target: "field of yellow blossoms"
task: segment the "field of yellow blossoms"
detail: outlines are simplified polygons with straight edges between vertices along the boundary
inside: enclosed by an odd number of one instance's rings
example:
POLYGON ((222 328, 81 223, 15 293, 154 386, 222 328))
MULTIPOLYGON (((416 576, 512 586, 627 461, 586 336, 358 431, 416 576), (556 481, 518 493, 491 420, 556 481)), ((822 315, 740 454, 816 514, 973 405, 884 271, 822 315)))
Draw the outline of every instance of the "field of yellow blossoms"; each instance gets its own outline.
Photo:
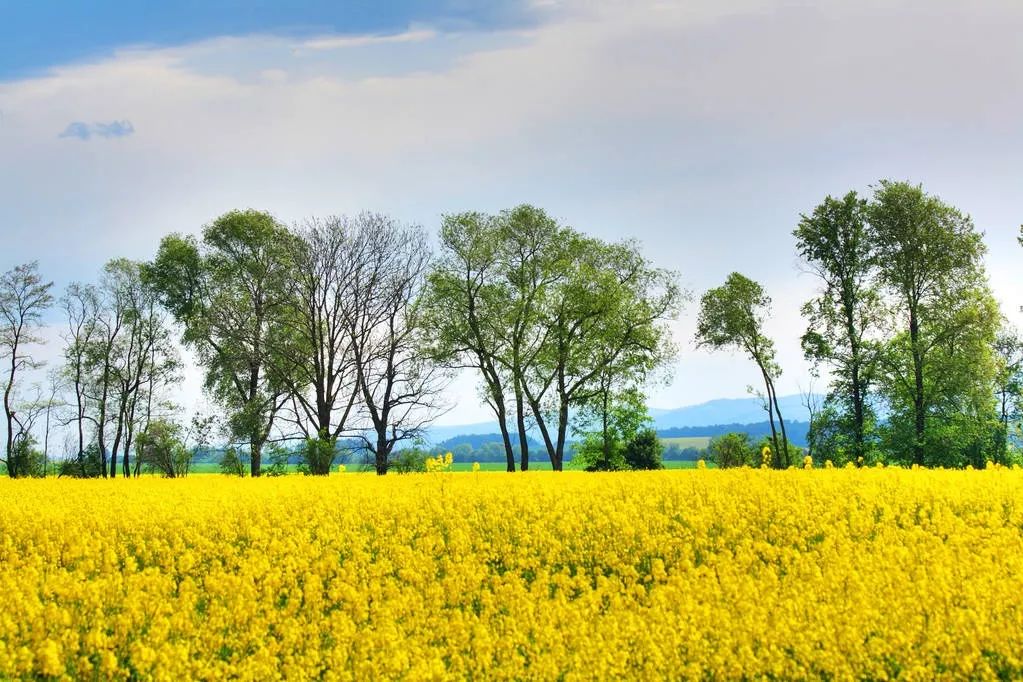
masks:
POLYGON ((0 481, 0 679, 25 677, 91 679, 373 679, 377 678, 570 679, 654 678, 1009 679, 1023 677, 1023 471, 800 470, 705 470, 644 473, 437 473, 403 476, 335 475, 323 480, 297 476, 256 480, 197 475, 183 480, 85 481, 0 481))

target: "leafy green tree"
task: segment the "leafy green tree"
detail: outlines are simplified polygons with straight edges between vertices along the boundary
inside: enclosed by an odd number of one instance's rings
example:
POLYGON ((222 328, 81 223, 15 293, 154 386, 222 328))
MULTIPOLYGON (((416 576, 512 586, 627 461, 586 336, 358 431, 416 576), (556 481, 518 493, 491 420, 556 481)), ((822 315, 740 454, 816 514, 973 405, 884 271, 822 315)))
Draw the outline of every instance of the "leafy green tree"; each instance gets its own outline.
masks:
POLYGON ((875 279, 875 262, 867 221, 868 203, 854 192, 850 192, 840 199, 828 197, 808 215, 803 215, 795 232, 798 251, 806 267, 818 278, 822 285, 818 295, 803 306, 803 313, 810 323, 801 343, 805 354, 815 367, 825 363, 831 370, 832 380, 827 409, 817 419, 818 432, 827 430, 829 439, 840 438, 848 441, 849 457, 855 460, 867 454, 874 417, 869 398, 878 345, 870 338, 878 330, 883 319, 883 310, 875 279), (832 420, 829 425, 822 422, 826 417, 832 420))
POLYGON ((982 463, 993 430, 994 402, 991 390, 996 370, 992 347, 1001 315, 990 292, 983 265, 984 244, 970 217, 916 186, 903 182, 881 181, 867 210, 880 283, 889 297, 896 332, 880 357, 881 387, 890 409, 887 430, 887 443, 894 460, 921 464, 960 465, 972 461, 982 463))
POLYGON ((1023 405, 1023 339, 1014 328, 1004 326, 999 331, 994 344, 997 371, 995 389, 997 404, 999 429, 996 434, 995 461, 1003 464, 1008 462, 1010 432, 1019 422, 1023 405))
POLYGON ((271 215, 253 210, 228 212, 204 228, 201 240, 175 234, 164 238, 156 258, 146 269, 147 278, 163 303, 184 329, 183 342, 195 350, 206 373, 206 386, 225 408, 232 437, 248 443, 251 475, 261 475, 262 450, 271 433, 278 413, 289 395, 279 371, 288 364, 280 361, 281 345, 287 337, 287 321, 293 299, 289 294, 289 284, 293 276, 293 235, 271 215))
POLYGON ((662 458, 663 446, 654 429, 647 427, 638 431, 625 445, 623 452, 623 457, 628 467, 633 470, 654 470, 663 468, 662 458))
POLYGON ((599 397, 583 406, 576 418, 575 430, 581 437, 581 441, 577 443, 573 455, 573 463, 577 463, 592 471, 606 471, 630 468, 625 452, 627 447, 645 428, 650 421, 643 396, 638 390, 630 389, 616 394, 609 390, 602 392, 599 397))
POLYGON ((499 425, 506 456, 507 472, 516 471, 516 460, 508 428, 509 405, 506 374, 499 359, 506 352, 504 326, 506 295, 501 284, 500 259, 501 228, 496 217, 476 212, 444 216, 440 232, 441 252, 428 277, 428 285, 423 304, 424 325, 433 331, 426 349, 431 358, 451 368, 476 370, 482 380, 481 397, 492 410, 499 425))
POLYGON ((715 349, 735 349, 743 352, 755 362, 761 373, 766 393, 764 401, 771 428, 774 462, 775 467, 789 466, 789 449, 784 420, 779 409, 774 382, 782 371, 776 361, 774 342, 763 333, 764 320, 769 313, 771 301, 760 284, 734 271, 728 277, 724 285, 707 291, 702 297, 696 335, 697 346, 715 349))
POLYGON ((142 466, 160 473, 167 478, 179 478, 188 475, 194 453, 185 444, 182 437, 182 429, 179 425, 164 419, 153 419, 144 432, 139 434, 136 444, 138 459, 142 466))
POLYGON ((447 217, 441 231, 442 257, 431 275, 428 297, 429 327, 438 331, 432 347, 433 354, 452 366, 478 369, 483 379, 483 393, 501 428, 509 472, 515 470, 515 454, 508 426, 513 408, 522 464, 529 468, 527 420, 537 426, 554 470, 562 469, 571 411, 592 401, 602 390, 601 377, 613 371, 624 383, 638 383, 675 352, 665 325, 675 314, 684 295, 674 273, 654 268, 640 253, 635 243, 610 244, 585 236, 558 223, 535 207, 521 206, 496 216, 471 213, 447 217))
POLYGON ((246 463, 236 447, 230 446, 225 449, 218 464, 220 471, 225 474, 243 477, 246 472, 246 463))
POLYGON ((52 305, 52 282, 44 282, 39 274, 37 261, 16 267, 0 276, 0 356, 6 365, 3 398, 6 423, 6 464, 8 475, 13 478, 31 474, 30 470, 21 470, 31 460, 27 456, 26 446, 18 446, 17 440, 24 430, 19 422, 15 405, 18 377, 25 371, 40 367, 42 363, 35 360, 30 350, 32 346, 44 343, 40 333, 42 313, 52 305))
POLYGON ((713 437, 707 446, 707 457, 720 468, 731 468, 745 466, 751 466, 756 467, 760 466, 760 456, 747 433, 737 432, 733 432, 713 437))
POLYGON ((677 273, 656 268, 642 256, 636 243, 626 242, 612 244, 581 236, 575 239, 566 279, 556 284, 539 321, 547 334, 535 368, 524 383, 525 393, 554 470, 562 469, 571 409, 583 407, 614 386, 639 386, 676 353, 667 322, 677 316, 679 304, 689 296, 677 283, 677 273), (606 377, 616 377, 610 385, 606 377))

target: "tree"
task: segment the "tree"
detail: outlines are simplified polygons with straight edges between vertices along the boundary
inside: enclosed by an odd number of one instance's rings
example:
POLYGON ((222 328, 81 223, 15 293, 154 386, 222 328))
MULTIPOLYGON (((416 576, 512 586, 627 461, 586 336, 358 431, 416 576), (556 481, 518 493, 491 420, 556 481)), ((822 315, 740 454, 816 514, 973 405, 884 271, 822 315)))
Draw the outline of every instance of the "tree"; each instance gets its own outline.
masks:
POLYGON ((444 382, 436 364, 422 351, 427 331, 421 298, 431 258, 427 236, 420 227, 403 227, 392 219, 377 214, 363 214, 357 220, 362 257, 352 292, 353 301, 349 323, 353 355, 362 405, 374 438, 363 438, 367 450, 373 455, 377 474, 385 475, 395 446, 405 441, 420 439, 427 425, 438 415, 439 397, 444 382))
POLYGON ((662 457, 663 446, 654 429, 648 427, 640 430, 626 443, 622 453, 628 467, 633 470, 654 470, 663 468, 662 457))
POLYGON ((149 424, 147 429, 138 436, 136 445, 138 459, 142 464, 170 478, 177 478, 186 476, 190 468, 193 454, 186 446, 183 440, 181 426, 163 419, 156 419, 149 424))
MULTIPOLYGON (((78 470, 74 475, 81 477, 89 475, 102 475, 99 467, 90 467, 86 452, 87 447, 85 429, 89 405, 88 392, 88 382, 91 365, 88 354, 99 331, 99 297, 95 287, 72 282, 67 288, 60 301, 66 315, 68 329, 63 333, 64 347, 64 379, 69 383, 74 395, 74 416, 70 419, 75 423, 77 440, 75 459, 78 470)), ((67 465, 61 468, 64 474, 71 475, 67 465)), ((101 472, 107 472, 104 465, 101 472)), ((98 449, 95 455, 99 458, 98 449)))
MULTIPOLYGON (((576 418, 576 432, 581 438, 573 454, 573 464, 577 461, 590 471, 609 471, 630 468, 626 455, 626 449, 646 427, 650 420, 644 401, 644 397, 638 390, 629 389, 616 394, 609 388, 580 410, 576 418)), ((634 454, 638 457, 641 453, 637 450, 634 454)))
POLYGON ((38 262, 30 262, 16 267, 0 276, 0 357, 7 359, 6 381, 4 387, 4 408, 7 429, 6 452, 8 474, 13 478, 23 474, 18 465, 24 458, 15 453, 16 437, 20 431, 14 405, 18 376, 22 372, 40 367, 42 363, 36 361, 30 351, 30 347, 44 342, 40 334, 42 313, 54 302, 51 294, 52 282, 44 282, 38 273, 38 262))
POLYGON ((733 432, 713 437, 707 447, 707 457, 720 468, 729 468, 745 466, 760 466, 759 454, 747 433, 733 432))
POLYGON ((288 389, 292 421, 303 435, 308 451, 317 453, 311 473, 326 475, 330 470, 337 441, 349 425, 359 394, 358 376, 350 329, 358 290, 366 284, 359 277, 365 256, 357 225, 345 217, 331 217, 324 220, 310 219, 298 233, 299 238, 293 241, 295 273, 289 289, 293 300, 290 313, 284 317, 284 343, 280 343, 276 360, 284 365, 276 371, 288 389))
POLYGON ((895 459, 923 465, 929 463, 962 463, 954 457, 979 459, 983 430, 987 429, 994 412, 990 388, 994 378, 992 345, 1000 316, 989 290, 982 262, 985 247, 970 217, 913 184, 881 181, 869 206, 870 238, 874 245, 880 283, 890 298, 897 333, 886 346, 881 360, 885 397, 890 406, 889 443, 895 459))
POLYGON ((1008 460, 1009 440, 1012 425, 1019 422, 1023 400, 1023 339, 1014 328, 1003 326, 996 337, 993 348, 996 356, 997 368, 995 391, 997 403, 999 428, 996 434, 995 461, 1005 464, 1008 460))
POLYGON ((426 327, 434 331, 426 348, 431 358, 451 369, 472 369, 478 371, 482 381, 482 398, 494 413, 499 426, 506 456, 506 470, 513 473, 517 466, 507 423, 506 377, 498 357, 504 353, 507 334, 502 333, 505 295, 499 282, 501 261, 499 256, 500 226, 494 217, 475 212, 444 216, 440 232, 441 255, 429 273, 423 308, 426 327))
POLYGON ((286 384, 274 369, 285 365, 274 358, 280 351, 280 343, 287 337, 285 320, 290 313, 289 281, 293 275, 293 235, 271 215, 253 210, 228 212, 204 228, 201 240, 174 234, 164 238, 156 258, 146 269, 146 276, 163 303, 184 329, 183 342, 195 350, 206 372, 206 386, 228 411, 228 424, 233 437, 248 443, 252 476, 260 475, 262 449, 270 437, 276 416, 288 397, 286 384))
POLYGON ((877 344, 870 339, 882 321, 881 301, 875 281, 875 263, 867 222, 867 201, 850 191, 841 199, 827 197, 809 216, 803 215, 794 234, 797 240, 797 249, 805 265, 820 281, 822 286, 817 296, 803 305, 803 313, 810 323, 802 339, 804 354, 815 365, 828 364, 832 370, 831 394, 828 401, 831 408, 822 414, 838 417, 837 428, 848 428, 852 460, 857 461, 866 454, 873 416, 868 398, 877 354, 877 344))
POLYGON ((620 384, 638 386, 652 373, 667 362, 676 353, 666 323, 677 316, 679 304, 689 296, 677 283, 677 273, 656 268, 640 254, 637 243, 631 242, 610 244, 578 235, 572 243, 565 265, 569 276, 555 284, 538 322, 548 332, 535 367, 524 383, 525 392, 554 470, 562 470, 571 409, 587 405, 611 385, 600 377, 615 376, 620 384))
POLYGON ((765 408, 768 413, 772 436, 774 466, 779 468, 790 465, 788 443, 784 421, 778 405, 774 382, 782 371, 776 361, 773 341, 763 333, 764 320, 769 313, 771 301, 758 283, 734 271, 728 277, 723 286, 709 290, 702 296, 696 335, 697 347, 706 347, 716 350, 730 347, 744 352, 755 362, 760 371, 765 387, 765 408))
POLYGON ((601 376, 612 372, 623 378, 621 383, 640 382, 675 352, 664 324, 676 315, 679 302, 685 298, 675 273, 655 268, 640 254, 636 243, 607 244, 562 226, 535 207, 521 206, 495 217, 474 213, 449 217, 442 229, 442 258, 430 277, 429 300, 430 328, 441 331, 432 348, 436 356, 451 366, 478 369, 484 381, 484 394, 500 424, 509 471, 515 470, 515 456, 507 422, 513 404, 522 465, 529 466, 527 419, 536 425, 555 471, 562 469, 571 411, 593 400, 601 391, 601 376))

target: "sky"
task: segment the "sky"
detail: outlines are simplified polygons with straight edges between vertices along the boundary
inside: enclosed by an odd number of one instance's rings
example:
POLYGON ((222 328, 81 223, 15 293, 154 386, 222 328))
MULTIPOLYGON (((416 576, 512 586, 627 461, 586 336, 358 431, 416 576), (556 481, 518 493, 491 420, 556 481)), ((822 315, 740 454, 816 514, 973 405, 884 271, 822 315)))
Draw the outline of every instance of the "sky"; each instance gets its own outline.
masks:
MULTIPOLYGON (((570 226, 605 239, 636 238, 654 264, 677 270, 695 298, 736 270, 761 282, 774 300, 768 329, 779 349, 782 394, 817 388, 799 350, 800 306, 816 290, 812 278, 800 271, 791 234, 800 217, 826 196, 869 190, 880 178, 910 180, 970 214, 985 235, 990 282, 1010 321, 1021 324, 1023 250, 1016 241, 1023 213, 1023 4, 1016 0, 631 1, 537 0, 480 3, 463 0, 376 2, 249 2, 216 0, 167 3, 0 0, 0 269, 34 259, 59 290, 73 280, 94 280, 104 262, 115 255, 148 260, 167 232, 192 232, 233 207, 269 210, 288 223, 316 215, 379 211, 435 231, 443 213, 538 204, 570 226)), ((650 404, 667 408, 745 394, 756 369, 741 356, 700 352, 691 344, 697 310, 695 299, 672 326, 680 351, 670 384, 650 387, 650 404)), ((489 419, 467 375, 452 383, 444 424, 470 423, 489 419)), ((199 401, 198 372, 191 368, 180 391, 183 404, 199 401)), ((62 321, 54 310, 49 334, 56 339, 62 321)), ((55 359, 57 343, 39 353, 55 359)))

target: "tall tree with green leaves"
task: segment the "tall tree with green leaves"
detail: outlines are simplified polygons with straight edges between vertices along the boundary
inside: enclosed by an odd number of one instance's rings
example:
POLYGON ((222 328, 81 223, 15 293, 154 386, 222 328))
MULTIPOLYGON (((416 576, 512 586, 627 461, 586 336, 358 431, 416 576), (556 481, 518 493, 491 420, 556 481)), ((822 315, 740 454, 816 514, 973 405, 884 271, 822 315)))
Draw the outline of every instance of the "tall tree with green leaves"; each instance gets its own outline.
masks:
POLYGON ((528 381, 542 357, 550 330, 541 320, 556 284, 567 277, 570 270, 568 259, 571 255, 571 245, 577 241, 575 234, 538 207, 521 205, 499 215, 501 276, 504 282, 506 321, 497 328, 502 331, 504 353, 497 356, 498 361, 510 377, 513 391, 521 471, 529 468, 529 439, 527 433, 530 406, 528 381))
POLYGON ((1008 462, 1009 441, 1013 426, 1018 424, 1023 406, 1023 338, 1016 329, 1004 325, 998 332, 993 346, 997 365, 995 392, 997 404, 999 429, 996 434, 995 456, 997 461, 1004 464, 1008 462))
POLYGON ((775 382, 782 371, 776 360, 774 342, 762 331, 770 309, 771 301, 760 284, 734 271, 722 286, 708 290, 702 297, 696 335, 697 347, 740 350, 755 362, 761 374, 766 393, 764 401, 770 424, 774 467, 781 468, 790 464, 789 449, 783 416, 778 405, 775 382))
POLYGON ((248 443, 252 476, 261 474, 261 451, 271 435, 275 420, 288 395, 285 384, 275 372, 279 338, 285 338, 285 320, 293 300, 289 293, 289 282, 293 275, 293 234, 269 213, 246 210, 226 213, 204 228, 201 240, 176 234, 164 237, 155 260, 147 268, 147 278, 165 306, 184 328, 183 342, 195 350, 206 373, 206 386, 228 411, 228 424, 234 438, 248 443))
POLYGON ((482 380, 481 395, 493 412, 500 428, 508 472, 516 471, 516 460, 508 428, 509 403, 506 374, 498 357, 506 354, 505 308, 508 298, 501 276, 501 226, 495 217, 477 211, 445 216, 440 231, 441 252, 429 275, 422 310, 426 327, 434 331, 425 350, 433 359, 451 369, 471 369, 477 371, 482 380))
POLYGON ((3 401, 6 421, 6 465, 10 477, 29 475, 30 471, 21 471, 21 461, 16 452, 16 442, 24 430, 18 419, 15 402, 19 376, 24 372, 42 366, 31 353, 32 347, 45 342, 40 334, 42 314, 52 305, 52 282, 45 282, 39 274, 38 261, 17 266, 0 276, 0 358, 4 359, 6 366, 3 401))
POLYGON ((888 423, 893 458, 918 464, 959 464, 979 459, 983 441, 988 443, 994 408, 990 389, 995 371, 992 347, 1001 316, 989 289, 983 263, 985 246, 970 217, 937 197, 925 193, 920 185, 885 180, 879 183, 868 208, 869 234, 878 267, 878 278, 890 302, 896 334, 887 344, 881 359, 883 389, 891 411, 888 423))
POLYGON ((876 336, 883 319, 883 311, 876 283, 874 257, 867 221, 868 202, 852 191, 840 199, 828 197, 808 215, 803 215, 795 232, 798 252, 806 268, 817 277, 821 285, 818 294, 803 306, 802 311, 809 324, 802 338, 803 354, 817 367, 823 363, 831 368, 832 382, 828 402, 832 409, 821 414, 829 415, 839 412, 835 426, 851 444, 850 460, 857 461, 866 455, 874 418, 869 399, 869 394, 877 353, 876 336))
POLYGON ((554 470, 562 470, 571 411, 599 398, 604 390, 624 385, 640 386, 652 372, 665 365, 675 352, 667 322, 677 316, 680 304, 689 294, 679 286, 677 273, 654 267, 640 252, 636 242, 609 243, 577 234, 569 240, 569 257, 565 259, 566 277, 554 285, 539 321, 547 334, 537 362, 524 383, 524 391, 554 470), (610 384, 600 381, 610 373, 619 378, 610 384))

